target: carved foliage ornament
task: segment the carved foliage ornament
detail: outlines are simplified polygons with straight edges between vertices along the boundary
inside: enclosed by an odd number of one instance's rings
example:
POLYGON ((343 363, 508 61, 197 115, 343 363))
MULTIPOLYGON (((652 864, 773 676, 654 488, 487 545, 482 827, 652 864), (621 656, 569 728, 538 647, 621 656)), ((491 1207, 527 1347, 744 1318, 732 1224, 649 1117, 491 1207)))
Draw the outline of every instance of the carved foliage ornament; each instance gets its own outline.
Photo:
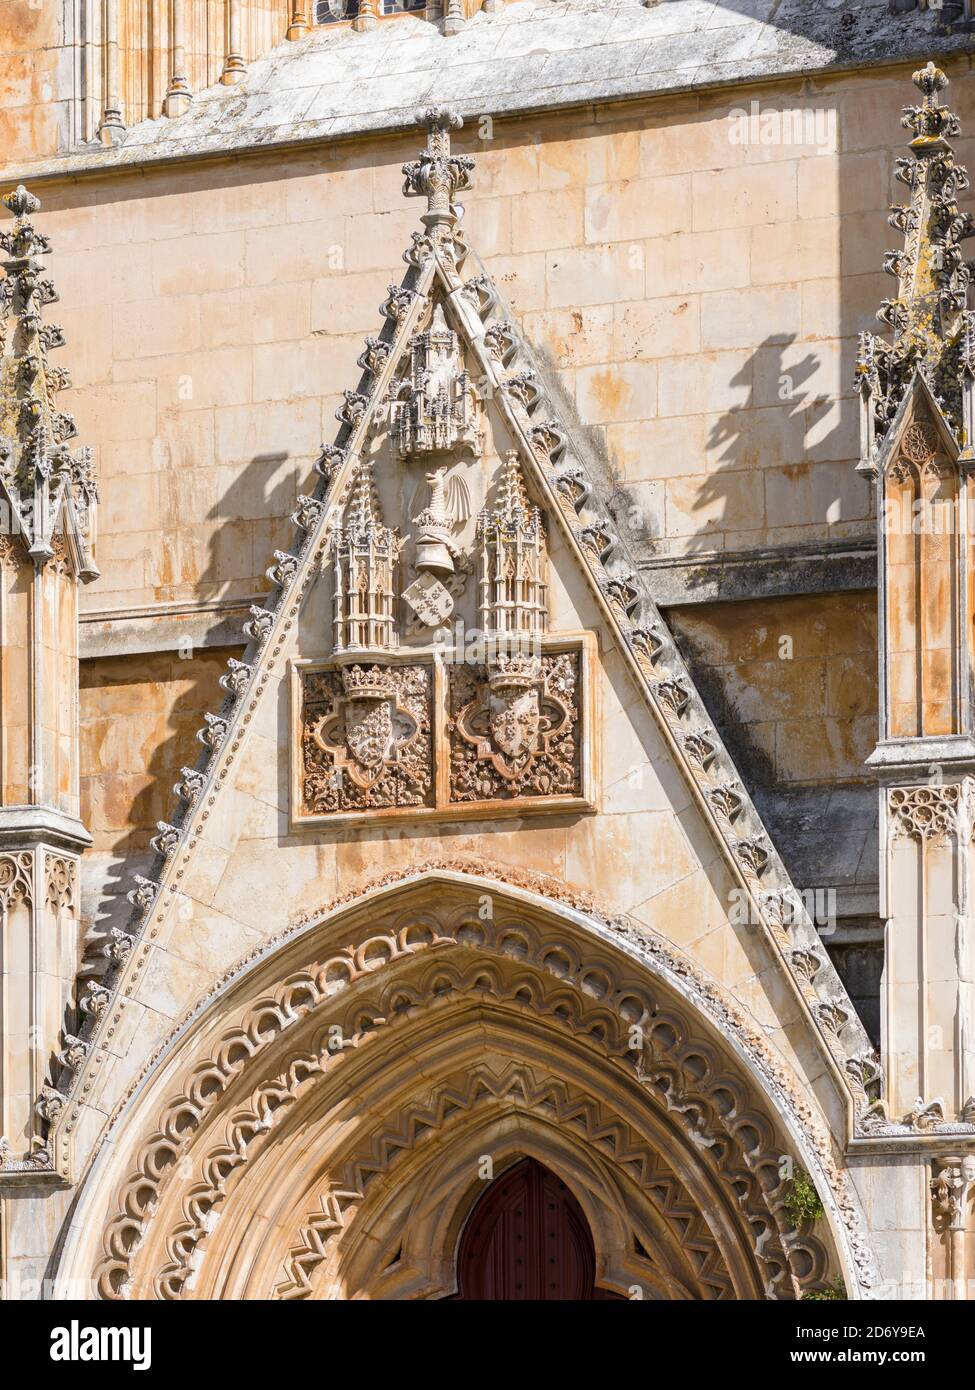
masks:
POLYGON ((972 1159, 964 1160, 956 1156, 946 1156, 935 1160, 933 1173, 930 1183, 933 1225, 938 1232, 964 1227, 966 1200, 972 1174, 972 1159))

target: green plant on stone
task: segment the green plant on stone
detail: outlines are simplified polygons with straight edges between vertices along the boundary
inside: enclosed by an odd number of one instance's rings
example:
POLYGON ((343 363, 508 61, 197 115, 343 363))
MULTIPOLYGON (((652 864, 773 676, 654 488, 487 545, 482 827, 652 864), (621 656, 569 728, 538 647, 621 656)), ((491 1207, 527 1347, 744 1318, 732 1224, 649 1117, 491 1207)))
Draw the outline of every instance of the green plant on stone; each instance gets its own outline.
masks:
POLYGON ((841 1277, 837 1276, 824 1288, 803 1293, 800 1301, 822 1301, 847 1300, 847 1295, 845 1286, 841 1277))
POLYGON ((793 1225, 797 1227, 806 1221, 813 1221, 822 1216, 824 1208, 818 1193, 808 1173, 800 1167, 789 1181, 784 1201, 784 1205, 793 1225))

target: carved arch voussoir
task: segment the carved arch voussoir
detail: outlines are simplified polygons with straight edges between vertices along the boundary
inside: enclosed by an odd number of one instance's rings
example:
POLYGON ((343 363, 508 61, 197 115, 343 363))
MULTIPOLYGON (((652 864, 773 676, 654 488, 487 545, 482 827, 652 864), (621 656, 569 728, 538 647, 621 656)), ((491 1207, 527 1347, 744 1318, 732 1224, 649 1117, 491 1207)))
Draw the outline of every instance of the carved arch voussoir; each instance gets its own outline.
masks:
MULTIPOLYGON (((592 923, 584 955, 577 947, 578 922, 569 931, 564 910, 549 902, 545 911, 563 916, 555 927, 512 914, 512 904, 505 903, 506 917, 484 924, 469 905, 450 914, 406 911, 379 930, 350 932, 341 945, 322 950, 301 970, 288 970, 280 984, 254 1001, 208 1057, 190 1064, 182 1096, 174 1097, 160 1115, 157 1130, 139 1149, 138 1170, 123 1184, 96 1275, 102 1297, 124 1297, 131 1281, 133 1262, 168 1182, 209 1115, 260 1054, 363 977, 392 973, 379 1009, 393 1008, 403 1017, 418 1006, 395 976, 395 963, 427 952, 432 962, 423 989, 436 991, 438 980, 446 981, 436 956, 461 948, 489 957, 478 964, 482 994, 488 981, 497 989, 496 961, 526 962, 549 983, 559 1023, 570 1028, 587 1028, 592 1044, 615 1050, 615 1065, 630 1065, 647 1092, 699 1137, 705 1135, 727 1165, 730 1192, 764 1192, 770 1220, 762 1239, 781 1246, 798 1287, 823 1267, 822 1253, 790 1231, 774 1180, 783 1143, 768 1115, 758 1113, 751 1097, 745 1098, 737 1070, 696 1041, 683 1059, 674 1055, 674 1043, 689 1041, 688 1024, 679 1014, 655 1006, 663 991, 658 971, 665 957, 692 986, 693 1010, 710 1001, 711 1023, 727 1027, 734 1011, 669 948, 638 927, 592 923), (637 1066, 621 1045, 623 1029, 657 1011, 637 1066), (634 930, 646 954, 642 965, 625 955, 634 930), (645 967, 652 961, 658 967, 657 979, 645 967)), ((732 1021, 739 1042, 754 1051, 752 1065, 805 1133, 810 1151, 801 1161, 820 1165, 836 1192, 835 1207, 862 1273, 868 1262, 858 1234, 858 1211, 830 1157, 828 1141, 800 1096, 791 1093, 781 1064, 774 1063, 765 1044, 738 1018, 732 1021)), ((226 1148, 242 1157, 286 1099, 289 1087, 317 1071, 311 1054, 285 1076, 256 1121, 248 1118, 226 1148)), ((388 1024, 383 1012, 370 1011, 350 996, 352 1039, 388 1024)), ((173 1232, 170 1249, 179 1260, 192 1254, 193 1237, 186 1229, 173 1232)), ((238 1163, 214 1157, 208 1176, 225 1185, 238 1163)), ((189 1226, 203 1213, 207 1197, 195 1192, 190 1205, 189 1226)), ((304 929, 313 938, 324 931, 323 947, 336 940, 335 931, 304 929)), ((523 990, 537 1009, 526 978, 515 985, 513 999, 523 990)), ((178 1294, 184 1280, 177 1269, 172 1290, 178 1294)), ((294 936, 277 948, 293 953, 294 936)))
MULTIPOLYGON (((522 1065, 509 1064, 494 1074, 484 1063, 454 1078, 433 1095, 431 1107, 400 1114, 335 1173, 336 1181, 319 1190, 287 1258, 275 1298, 342 1297, 350 1287, 369 1299, 436 1297, 455 1292, 455 1252, 460 1229, 479 1193, 479 1180, 457 1183, 458 1174, 471 1174, 489 1157, 495 1175, 523 1154, 534 1156, 559 1174, 575 1190, 595 1236, 600 1286, 626 1293, 638 1284, 644 1297, 715 1299, 742 1296, 741 1270, 736 1284, 712 1231, 680 1180, 645 1140, 595 1098, 522 1065), (448 1131, 446 1144, 428 1136, 427 1127, 448 1131), (385 1226, 389 1234, 384 1244, 369 1235, 385 1226), (357 1221, 360 1238, 343 1239, 357 1221), (410 1132, 418 1121, 422 1128, 417 1141, 410 1132), (395 1186, 385 1180, 392 1164, 395 1186)), ((760 1286, 745 1284, 745 1296, 760 1297, 760 1286)))
MULTIPOLYGON (((201 1181, 195 1184, 183 1204, 183 1219, 167 1242, 169 1260, 153 1281, 154 1292, 160 1297, 179 1297, 201 1243, 212 1234, 232 1182, 244 1164, 253 1161, 280 1119, 299 1100, 303 1082, 338 1066, 341 1055, 329 1056, 330 1024, 320 1023, 312 1036, 311 1047, 292 1057, 287 1074, 274 1075, 233 1112, 217 1143, 199 1164, 201 1181)), ((548 989, 526 971, 518 971, 506 984, 490 964, 478 959, 475 963, 443 961, 427 966, 415 995, 418 1001, 396 1019, 388 1008, 398 986, 383 983, 368 999, 350 1001, 342 1030, 348 1047, 374 1046, 383 1019, 399 1033, 408 1030, 403 1048, 410 1049, 409 1019, 423 1003, 444 1015, 462 1000, 466 1004, 505 1003, 556 1026, 594 1049, 602 1069, 625 1054, 620 1039, 607 1038, 605 1010, 567 1010, 564 988, 548 989), (348 1020, 358 1016, 365 1031, 349 1037, 348 1020)), ((787 1287, 789 1270, 776 1221, 765 1202, 762 1184, 754 1179, 743 1164, 725 1161, 726 1174, 749 1229, 754 1233, 756 1261, 765 1269, 760 1288, 787 1287)), ((734 1143, 725 1146, 706 1098, 697 1098, 695 1136, 724 1160, 734 1152, 734 1143)), ((816 1242, 816 1252, 807 1266, 821 1275, 827 1262, 816 1242)), ((680 1068, 671 1068, 662 1095, 673 1091, 680 1068)), ((650 1061, 644 1079, 648 1081, 656 1074, 656 1064, 650 1061)), ((347 1176, 340 1185, 346 1194, 355 1190, 347 1176)), ((343 1089, 354 1087, 359 1095, 357 1082, 349 1082, 343 1089)), ((449 1020, 441 1022, 441 1029, 449 1029, 449 1020)))

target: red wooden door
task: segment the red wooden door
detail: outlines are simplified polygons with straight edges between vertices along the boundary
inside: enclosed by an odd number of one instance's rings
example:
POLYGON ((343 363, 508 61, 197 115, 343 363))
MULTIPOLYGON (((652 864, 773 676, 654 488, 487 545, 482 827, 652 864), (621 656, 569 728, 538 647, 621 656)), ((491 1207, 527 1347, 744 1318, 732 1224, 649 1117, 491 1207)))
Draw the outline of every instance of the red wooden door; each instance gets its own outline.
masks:
POLYGON ((504 1301, 535 1300, 594 1300, 613 1296, 595 1289, 595 1253, 591 1233, 580 1206, 566 1185, 534 1159, 523 1159, 496 1179, 479 1198, 463 1230, 458 1255, 458 1299, 504 1301))

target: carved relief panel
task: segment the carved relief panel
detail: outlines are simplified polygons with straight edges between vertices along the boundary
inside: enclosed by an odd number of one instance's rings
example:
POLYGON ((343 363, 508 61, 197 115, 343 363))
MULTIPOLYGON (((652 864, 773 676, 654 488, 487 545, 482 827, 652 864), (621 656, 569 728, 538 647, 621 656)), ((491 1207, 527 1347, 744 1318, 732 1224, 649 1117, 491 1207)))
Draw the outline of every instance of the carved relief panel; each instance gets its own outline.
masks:
POLYGON ((292 665, 293 715, 292 821, 296 826, 349 820, 436 817, 453 819, 502 813, 593 809, 594 639, 590 633, 537 641, 531 649, 495 652, 480 663, 456 660, 454 651, 403 654, 383 661, 331 664, 296 662, 292 665))
POLYGON ((450 798, 455 802, 582 794, 580 707, 580 652, 576 650, 537 656, 520 655, 500 656, 488 665, 452 667, 449 674, 450 798))
POLYGON ((336 670, 310 670, 301 673, 300 755, 302 812, 308 814, 432 805, 432 669, 422 665, 385 666, 356 664, 336 670))
MULTIPOLYGON (((387 372, 383 394, 335 507, 331 569, 332 655, 293 663, 292 820, 294 826, 404 817, 453 819, 593 807, 590 731, 593 727, 592 634, 550 635, 548 527, 539 499, 532 492, 509 420, 473 378, 479 361, 463 344, 458 308, 433 294, 394 366, 388 340, 370 339, 361 363, 370 373, 387 372)), ((351 428, 363 413, 365 397, 348 391, 337 417, 351 428)), ((328 467, 344 457, 337 445, 328 467)), ((315 631, 309 651, 322 651, 315 631)))

